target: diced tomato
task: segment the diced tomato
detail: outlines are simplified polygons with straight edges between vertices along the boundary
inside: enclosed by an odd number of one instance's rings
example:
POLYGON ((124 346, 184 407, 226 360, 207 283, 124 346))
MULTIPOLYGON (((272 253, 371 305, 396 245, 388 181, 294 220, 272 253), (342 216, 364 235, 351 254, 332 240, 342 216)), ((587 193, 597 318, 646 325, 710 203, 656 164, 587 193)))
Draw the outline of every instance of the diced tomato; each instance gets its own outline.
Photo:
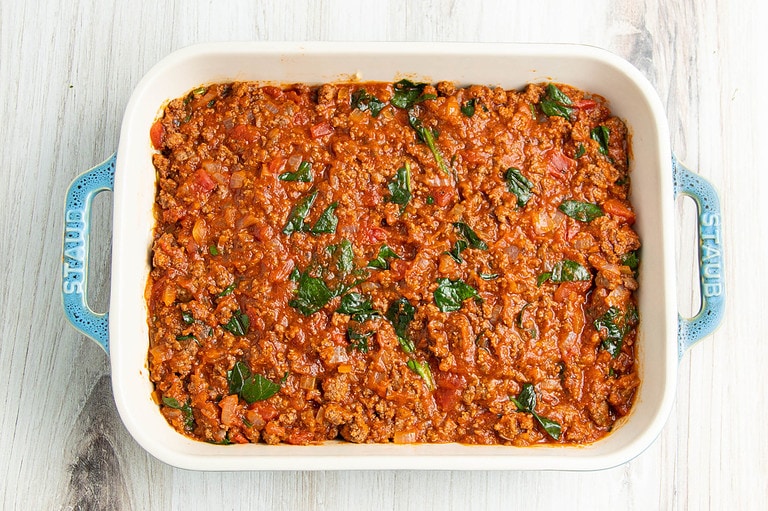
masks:
POLYGON ((373 207, 380 203, 381 197, 373 187, 369 187, 366 191, 362 193, 361 204, 367 207, 373 207))
POLYGON ((260 136, 258 128, 251 125, 247 125, 241 124, 234 127, 230 133, 230 137, 236 140, 242 140, 248 142, 254 142, 260 136))
POLYGON ((311 431, 305 430, 297 430, 293 431, 286 437, 285 442, 289 444, 296 445, 305 445, 311 443, 313 440, 313 435, 311 431))
POLYGON ((305 110, 299 110, 293 117, 293 124, 296 125, 303 125, 307 123, 309 121, 309 117, 305 110))
POLYGON ((368 244, 375 244, 380 242, 386 240, 387 234, 385 230, 379 227, 372 226, 368 226, 363 229, 363 233, 364 239, 368 244))
POLYGON ((611 215, 625 220, 630 225, 634 223, 636 218, 635 214, 629 206, 629 205, 622 201, 617 199, 610 199, 603 203, 603 208, 605 212, 611 215))
POLYGON ((269 421, 277 417, 279 414, 278 410, 270 404, 264 401, 257 401, 249 405, 249 409, 257 412, 261 418, 265 421, 269 421))
POLYGON ((410 263, 406 261, 399 259, 390 260, 390 271, 394 280, 401 280, 404 278, 405 274, 409 267, 410 263))
POLYGON ((473 164, 478 164, 483 162, 487 159, 487 155, 479 150, 473 149, 467 149, 462 152, 463 157, 466 162, 473 164))
POLYGON ((463 376, 454 373, 437 371, 434 375, 436 386, 437 387, 434 393, 434 398, 437 405, 444 412, 454 409, 461 399, 461 391, 466 385, 466 381, 463 376))
POLYGON ((263 322, 261 318, 257 309, 249 304, 244 305, 244 311, 248 317, 251 325, 255 325, 256 320, 260 320, 263 322))
POLYGON ((310 128, 310 131, 312 138, 316 139, 333 133, 333 129, 329 122, 324 121, 314 125, 310 128))
POLYGON ((330 338, 334 344, 339 345, 347 345, 346 333, 345 331, 335 330, 330 332, 330 338))
POLYGON ((197 170, 194 176, 194 183, 205 193, 209 193, 216 187, 216 183, 211 177, 203 168, 197 170))
POLYGON ((559 179, 564 179, 568 174, 576 165, 576 161, 568 157, 559 149, 554 149, 547 152, 547 168, 550 175, 559 179))
POLYGON ((439 206, 442 207, 449 205, 453 201, 455 194, 455 188, 452 186, 440 186, 432 188, 432 192, 431 194, 434 199, 434 203, 439 206))
POLYGON ((578 109, 587 110, 595 107, 598 105, 596 101, 589 99, 582 99, 577 101, 573 102, 573 107, 578 109))
POLYGON ((274 86, 263 86, 262 91, 275 99, 280 99, 285 94, 281 88, 274 86))
POLYGON ((586 293, 589 289, 591 285, 591 281, 575 281, 573 282, 564 282, 559 285, 553 296, 554 300, 561 303, 569 300, 573 294, 583 298, 586 293))
POLYGON ((241 433, 239 432, 235 432, 230 434, 230 439, 232 442, 240 444, 244 444, 249 443, 248 439, 241 433))
POLYGON ((160 120, 157 120, 152 126, 150 130, 150 136, 151 142, 154 148, 158 150, 162 148, 164 137, 164 128, 160 120))
POLYGON ((301 104, 301 97, 297 91, 293 90, 288 90, 290 91, 284 91, 285 95, 285 100, 293 102, 297 104, 301 104))
POLYGON ((286 159, 278 157, 271 160, 268 165, 268 170, 269 174, 274 175, 282 170, 286 163, 286 159))
POLYGON ((573 220, 569 220, 565 222, 564 237, 565 241, 569 242, 581 231, 581 227, 577 221, 573 220))

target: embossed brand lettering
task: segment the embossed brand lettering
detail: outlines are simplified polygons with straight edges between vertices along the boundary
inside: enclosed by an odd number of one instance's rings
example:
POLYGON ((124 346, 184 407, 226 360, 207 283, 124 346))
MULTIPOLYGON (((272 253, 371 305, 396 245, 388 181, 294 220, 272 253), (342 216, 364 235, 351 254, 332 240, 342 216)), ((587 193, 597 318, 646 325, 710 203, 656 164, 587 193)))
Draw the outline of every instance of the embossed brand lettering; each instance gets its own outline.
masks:
POLYGON ((720 248, 721 238, 720 228, 721 222, 720 215, 706 212, 700 216, 701 226, 699 235, 701 246, 701 265, 702 289, 704 297, 716 297, 721 295, 723 291, 722 280, 721 259, 722 253, 720 248))
POLYGON ((84 224, 81 211, 72 210, 68 210, 65 215, 66 222, 65 233, 65 240, 63 270, 63 292, 66 294, 83 294, 85 250, 84 244, 85 224, 84 224))

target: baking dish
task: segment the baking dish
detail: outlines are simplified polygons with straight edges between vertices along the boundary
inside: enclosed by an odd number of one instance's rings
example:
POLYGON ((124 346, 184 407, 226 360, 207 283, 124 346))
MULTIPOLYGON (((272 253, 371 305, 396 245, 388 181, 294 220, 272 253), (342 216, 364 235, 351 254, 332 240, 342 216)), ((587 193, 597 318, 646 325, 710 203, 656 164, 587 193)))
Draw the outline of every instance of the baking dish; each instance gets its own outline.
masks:
POLYGON ((660 432, 674 401, 678 361, 687 348, 716 329, 723 315, 725 294, 723 275, 719 200, 710 185, 678 163, 671 154, 667 125, 659 99, 646 79, 628 63, 604 50, 578 45, 401 43, 222 43, 191 47, 175 52, 156 65, 137 86, 126 108, 117 154, 76 179, 69 189, 65 214, 62 291, 64 310, 74 326, 95 340, 109 353, 114 395, 121 418, 134 438, 152 455, 174 466, 200 470, 355 469, 536 469, 591 470, 620 465, 642 452, 660 432), (463 85, 474 83, 519 88, 530 82, 563 82, 608 98, 614 114, 627 122, 632 138, 632 201, 638 217, 635 227, 643 241, 639 299, 640 324, 638 360, 642 382, 632 411, 608 437, 587 446, 541 446, 522 448, 444 444, 356 444, 335 441, 311 446, 213 445, 185 438, 168 424, 153 401, 146 363, 148 335, 144 294, 152 235, 155 177, 148 131, 164 102, 204 83, 241 80, 278 83, 351 81, 392 81, 403 77, 432 82, 447 80, 463 85), (680 318, 677 312, 674 259, 674 196, 688 194, 698 205, 702 310, 693 318, 680 318), (111 301, 108 314, 96 315, 87 305, 86 290, 90 204, 96 192, 114 190, 111 301))

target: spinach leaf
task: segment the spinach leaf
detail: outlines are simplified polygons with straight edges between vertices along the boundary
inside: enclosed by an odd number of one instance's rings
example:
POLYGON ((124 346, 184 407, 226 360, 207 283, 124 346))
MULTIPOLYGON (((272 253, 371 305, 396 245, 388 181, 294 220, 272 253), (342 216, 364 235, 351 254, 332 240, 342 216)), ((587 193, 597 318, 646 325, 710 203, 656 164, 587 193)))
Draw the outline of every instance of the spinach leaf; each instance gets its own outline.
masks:
POLYGON ((189 334, 187 335, 178 335, 176 336, 176 340, 181 341, 191 340, 195 341, 198 345, 200 345, 199 341, 197 339, 194 335, 189 334))
POLYGON ((230 319, 226 324, 222 325, 223 328, 236 336, 243 336, 247 334, 249 330, 250 322, 249 316, 240 310, 235 310, 230 319))
POLYGON ((327 206, 311 229, 305 221, 315 201, 318 194, 318 190, 313 190, 310 194, 302 198, 294 207, 289 214, 287 222, 282 232, 288 235, 294 232, 308 232, 314 235, 329 233, 335 233, 338 222, 335 211, 338 206, 338 202, 334 202, 327 206))
POLYGON ((592 277, 591 273, 584 267, 575 261, 567 260, 562 260, 555 264, 552 270, 552 275, 550 280, 557 283, 575 281, 589 281, 592 277))
POLYGON ((460 309, 464 300, 474 297, 478 297, 477 291, 471 286, 459 279, 455 280, 451 280, 447 278, 437 278, 438 288, 433 292, 435 304, 441 312, 448 312, 455 311, 460 309))
POLYGON ((455 242, 453 249, 446 254, 450 255, 457 263, 462 264, 463 260, 460 253, 468 247, 468 242, 464 239, 460 239, 455 242))
POLYGON ((408 328, 415 315, 416 309, 405 297, 401 297, 390 304, 385 314, 386 319, 390 321, 392 325, 402 349, 407 353, 411 353, 415 350, 415 346, 408 336, 408 328))
POLYGON ((635 309, 629 310, 624 316, 618 307, 611 306, 603 315, 594 320, 593 324, 598 332, 605 337, 600 345, 615 359, 620 353, 623 342, 626 335, 638 321, 637 314, 635 309))
POLYGON ((604 215, 602 208, 595 204, 573 200, 564 200, 558 207, 558 209, 570 217, 583 222, 590 222, 595 219, 604 215))
POLYGON ((479 277, 484 280, 493 280, 499 277, 501 275, 497 273, 481 273, 483 272, 479 273, 479 277))
POLYGON ((271 381, 260 374, 252 374, 247 365, 241 361, 237 361, 234 366, 233 369, 227 372, 227 377, 230 393, 237 394, 249 404, 259 401, 265 400, 273 396, 280 390, 281 386, 271 381))
POLYGON ((517 198, 517 207, 524 207, 531 198, 532 183, 523 175, 519 169, 511 167, 505 172, 504 178, 509 192, 514 194, 517 198))
POLYGON ((182 311, 181 316, 182 314, 182 320, 185 324, 189 325, 195 322, 193 315, 189 312, 185 311, 182 311))
POLYGON ((544 429, 549 436, 558 441, 562 431, 560 424, 550 419, 541 416, 535 411, 536 403, 536 397, 534 387, 531 383, 525 383, 517 397, 510 396, 510 400, 515 404, 519 412, 531 413, 536 420, 544 429))
POLYGON ((601 125, 596 127, 590 131, 590 135, 592 139, 598 142, 599 146, 599 152, 604 155, 608 155, 608 148, 610 133, 610 129, 605 126, 601 125))
POLYGON ((333 246, 333 251, 336 258, 336 265, 340 273, 344 276, 348 275, 354 268, 354 250, 352 244, 347 238, 342 239, 338 245, 333 246))
POLYGON ((370 268, 374 268, 388 270, 390 266, 388 259, 394 258, 401 259, 401 257, 396 253, 387 245, 385 243, 379 250, 377 257, 369 262, 367 266, 370 268))
POLYGON ((427 100, 436 99, 436 95, 432 94, 424 94, 423 92, 427 84, 425 83, 414 83, 406 79, 404 79, 397 82, 393 85, 394 93, 390 103, 394 106, 403 109, 409 109, 416 104, 427 100))
POLYGON ((297 310, 304 315, 308 316, 318 311, 326 305, 336 294, 328 288, 327 284, 321 279, 310 275, 310 270, 308 269, 299 275, 296 292, 296 298, 289 301, 289 305, 297 310))
POLYGON ((456 241, 452 250, 447 253, 458 263, 462 263, 461 252, 467 248, 473 248, 483 250, 487 250, 488 248, 487 244, 477 236, 477 235, 465 222, 454 222, 453 225, 459 233, 460 238, 456 241))
POLYGON ((537 276, 537 280, 536 281, 537 287, 539 287, 545 282, 551 278, 552 274, 551 272, 545 272, 537 276))
POLYGON ((622 260, 622 264, 629 267, 633 272, 636 272, 639 266, 639 259, 636 251, 632 251, 625 255, 622 260))
POLYGON ((409 359, 407 363, 407 367, 422 378, 426 383, 430 390, 434 390, 436 387, 434 379, 429 365, 427 361, 419 362, 414 359, 409 359))
POLYGON ((558 441, 562 432, 562 428, 560 424, 555 421, 542 416, 535 412, 534 416, 539 423, 549 435, 551 437, 558 441))
POLYGON ((406 162, 404 166, 398 169, 393 179, 388 185, 387 187, 391 195, 390 196, 389 201, 400 206, 400 212, 402 213, 412 196, 411 191, 411 171, 409 162, 406 162))
POLYGON ((251 404, 257 401, 263 401, 273 396, 280 390, 281 386, 271 381, 260 374, 254 374, 244 384, 241 392, 241 396, 247 403, 251 404))
POLYGON ((370 299, 365 297, 359 293, 347 293, 342 298, 340 304, 336 311, 337 313, 350 315, 352 320, 361 323, 371 318, 380 316, 381 314, 373 308, 370 299))
POLYGON ((347 330, 347 336, 350 342, 350 348, 355 349, 363 353, 367 353, 370 349, 368 342, 368 340, 374 333, 373 331, 359 332, 351 328, 347 330))
POLYGON ((305 224, 305 220, 309 212, 317 197, 318 191, 314 190, 309 194, 301 199, 294 207, 289 214, 287 222, 282 232, 285 234, 289 235, 295 232, 302 232, 308 230, 305 224))
POLYGON ((335 233, 338 223, 338 219, 334 212, 338 206, 338 202, 333 202, 323 211, 313 227, 310 230, 311 234, 317 235, 327 233, 335 233))
POLYGON ((163 404, 171 408, 176 409, 181 411, 184 417, 185 425, 185 429, 190 431, 194 429, 196 424, 194 418, 193 412, 190 399, 189 398, 183 406, 175 398, 163 396, 162 400, 163 404))
POLYGON ((219 297, 223 297, 228 295, 232 293, 237 286, 237 282, 234 282, 228 286, 217 295, 219 297))
POLYGON ((373 118, 377 118, 382 109, 386 106, 386 102, 380 100, 368 92, 364 89, 359 89, 351 95, 351 108, 363 111, 369 110, 373 118))
MULTIPOLYGON (((578 281, 589 281, 592 277, 591 273, 585 267, 574 261, 568 260, 563 260, 556 263, 549 274, 548 279, 544 279, 541 283, 547 280, 550 280, 555 283, 578 281)), ((541 278, 547 273, 538 276, 541 278)))
POLYGON ((313 181, 313 176, 311 168, 311 163, 304 161, 302 161, 299 166, 295 172, 285 172, 280 174, 278 179, 284 181, 309 182, 313 181))
POLYGON ((577 150, 575 153, 575 159, 579 159, 580 158, 585 154, 586 150, 586 149, 583 143, 579 143, 577 150))
POLYGON ((569 120, 573 111, 571 99, 556 86, 550 83, 546 88, 546 93, 540 102, 541 110, 548 116, 559 116, 569 120))
POLYGON ((214 256, 218 256, 220 253, 217 247, 217 246, 212 244, 212 245, 209 246, 209 251, 210 255, 214 256))
POLYGON ((510 400, 515 404, 519 411, 527 412, 529 413, 535 409, 536 403, 536 398, 534 386, 529 383, 524 383, 519 394, 515 397, 510 396, 510 400))
POLYGON ((463 115, 470 118, 474 115, 477 98, 473 98, 468 100, 461 105, 460 109, 463 115))
POLYGON ((426 144, 432 153, 440 169, 448 175, 450 175, 450 171, 445 163, 441 153, 435 143, 436 135, 434 131, 424 126, 421 120, 416 117, 411 110, 408 113, 409 123, 414 130, 416 131, 418 139, 426 144))
POLYGON ((462 237, 467 241, 469 248, 472 248, 482 250, 488 250, 488 247, 486 243, 478 237, 476 233, 469 227, 469 225, 463 222, 454 222, 453 225, 456 228, 460 235, 462 237))

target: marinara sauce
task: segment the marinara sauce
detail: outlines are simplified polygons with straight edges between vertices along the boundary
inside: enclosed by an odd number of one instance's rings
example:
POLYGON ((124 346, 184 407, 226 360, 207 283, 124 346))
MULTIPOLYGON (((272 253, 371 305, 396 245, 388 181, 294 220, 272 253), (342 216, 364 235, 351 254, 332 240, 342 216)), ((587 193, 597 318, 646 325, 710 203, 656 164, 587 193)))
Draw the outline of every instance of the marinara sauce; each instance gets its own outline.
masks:
POLYGON ((632 228, 636 216, 629 202, 628 135, 624 123, 612 115, 605 100, 567 85, 533 84, 520 91, 480 86, 458 87, 451 83, 425 84, 402 82, 275 86, 252 83, 208 84, 169 102, 151 131, 157 180, 152 267, 146 288, 150 333, 148 360, 155 400, 172 427, 193 438, 214 443, 254 442, 304 444, 339 438, 354 442, 454 442, 482 444, 588 443, 605 435, 630 409, 639 381, 635 357, 638 236, 632 228))

